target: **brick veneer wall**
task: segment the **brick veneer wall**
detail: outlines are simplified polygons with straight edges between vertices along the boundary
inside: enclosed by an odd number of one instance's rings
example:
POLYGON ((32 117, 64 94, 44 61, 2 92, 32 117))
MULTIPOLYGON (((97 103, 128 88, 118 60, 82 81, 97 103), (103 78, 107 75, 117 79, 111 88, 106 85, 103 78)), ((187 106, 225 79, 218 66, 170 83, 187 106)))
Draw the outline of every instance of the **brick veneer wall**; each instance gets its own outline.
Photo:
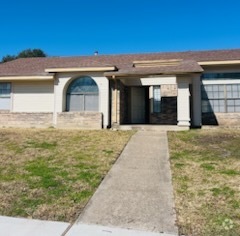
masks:
POLYGON ((102 129, 102 124, 103 120, 102 117, 102 113, 98 112, 63 112, 57 114, 57 127, 60 128, 65 128, 84 129, 94 129, 92 130, 98 129, 102 129))
POLYGON ((171 84, 173 85, 161 85, 161 112, 159 113, 151 113, 150 116, 150 123, 153 124, 160 124, 173 125, 177 125, 177 85, 175 84, 171 84))
POLYGON ((51 113, 29 113, 17 112, 13 112, 1 111, 0 114, 0 126, 3 127, 35 127, 44 128, 52 126, 53 114, 51 113))
POLYGON ((202 116, 202 124, 205 125, 212 125, 229 126, 240 126, 240 113, 203 113, 202 116))
MULTIPOLYGON (((46 128, 54 126, 53 123, 53 113, 32 113, 14 112, 0 111, 0 127, 27 127, 46 128)), ((102 117, 102 113, 98 112, 65 112, 57 114, 57 123, 56 128, 64 128, 85 129, 102 129, 102 124, 103 120, 102 117)))
POLYGON ((161 85, 161 96, 164 97, 176 97, 177 95, 177 85, 175 84, 172 84, 168 85, 161 85))
POLYGON ((161 112, 159 113, 151 113, 150 116, 150 123, 153 124, 161 124, 172 125, 176 125, 177 123, 177 97, 162 97, 161 100, 161 112))
POLYGON ((129 96, 129 88, 124 86, 122 82, 120 80, 119 84, 120 98, 120 124, 128 123, 129 121, 128 108, 129 110, 129 100, 128 102, 129 96))

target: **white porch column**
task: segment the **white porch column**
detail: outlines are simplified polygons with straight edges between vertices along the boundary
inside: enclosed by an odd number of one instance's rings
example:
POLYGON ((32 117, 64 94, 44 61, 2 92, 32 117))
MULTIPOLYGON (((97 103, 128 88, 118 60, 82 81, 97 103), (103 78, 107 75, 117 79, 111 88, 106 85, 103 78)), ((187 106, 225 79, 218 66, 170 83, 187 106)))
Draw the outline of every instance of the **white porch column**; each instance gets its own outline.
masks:
POLYGON ((185 126, 189 127, 190 125, 190 101, 189 96, 190 98, 189 85, 189 79, 187 78, 178 78, 177 80, 178 88, 177 107, 177 114, 178 126, 185 126))
POLYGON ((193 102, 192 106, 193 116, 193 125, 196 127, 200 127, 202 125, 202 121, 201 104, 201 84, 200 75, 195 75, 192 79, 192 90, 193 102))

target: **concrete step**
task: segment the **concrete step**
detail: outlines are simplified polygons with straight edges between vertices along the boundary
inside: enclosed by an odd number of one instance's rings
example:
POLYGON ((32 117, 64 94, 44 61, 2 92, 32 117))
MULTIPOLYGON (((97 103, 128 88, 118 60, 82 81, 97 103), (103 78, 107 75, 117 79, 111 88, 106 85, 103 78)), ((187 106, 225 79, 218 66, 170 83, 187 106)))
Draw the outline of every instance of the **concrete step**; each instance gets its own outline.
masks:
POLYGON ((120 125, 118 126, 113 128, 113 129, 120 130, 135 130, 152 131, 180 131, 189 130, 189 127, 183 127, 175 125, 120 125))

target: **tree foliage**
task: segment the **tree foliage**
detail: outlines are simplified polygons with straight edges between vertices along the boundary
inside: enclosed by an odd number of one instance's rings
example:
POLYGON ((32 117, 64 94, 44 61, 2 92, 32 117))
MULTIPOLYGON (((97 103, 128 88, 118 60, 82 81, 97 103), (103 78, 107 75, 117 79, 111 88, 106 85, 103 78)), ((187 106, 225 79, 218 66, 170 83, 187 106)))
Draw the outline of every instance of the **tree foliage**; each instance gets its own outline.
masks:
POLYGON ((46 54, 40 49, 26 49, 19 53, 17 57, 20 58, 36 57, 46 57, 46 54))
POLYGON ((3 57, 2 58, 2 62, 1 60, 2 63, 14 60, 16 59, 16 56, 14 55, 7 55, 3 57))
POLYGON ((45 57, 47 56, 45 52, 43 50, 39 49, 26 49, 22 51, 15 56, 16 55, 7 55, 3 57, 1 61, 2 63, 14 60, 18 58, 22 58, 37 57, 45 57))

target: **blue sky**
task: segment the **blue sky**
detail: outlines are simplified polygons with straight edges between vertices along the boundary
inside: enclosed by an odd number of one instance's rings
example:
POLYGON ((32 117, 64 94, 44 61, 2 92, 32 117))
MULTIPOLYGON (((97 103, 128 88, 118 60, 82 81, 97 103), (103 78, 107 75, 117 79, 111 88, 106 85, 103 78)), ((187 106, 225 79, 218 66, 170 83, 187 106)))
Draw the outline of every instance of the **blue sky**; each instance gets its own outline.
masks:
POLYGON ((0 58, 7 54, 16 54, 22 50, 28 48, 40 48, 46 52, 49 56, 62 56, 91 55, 97 50, 102 54, 135 53, 144 52, 176 51, 214 49, 240 48, 240 1, 234 0, 201 0, 116 0, 41 0, 37 1, 29 0, 0 0, 0 58))

